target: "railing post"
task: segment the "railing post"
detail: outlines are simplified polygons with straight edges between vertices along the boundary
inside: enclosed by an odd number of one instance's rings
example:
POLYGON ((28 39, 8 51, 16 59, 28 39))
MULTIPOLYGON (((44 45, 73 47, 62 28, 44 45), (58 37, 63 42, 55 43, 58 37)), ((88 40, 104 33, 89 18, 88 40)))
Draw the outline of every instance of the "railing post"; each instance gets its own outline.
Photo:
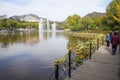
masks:
POLYGON ((119 40, 119 55, 120 53, 120 32, 118 32, 119 40))
POLYGON ((99 38, 97 38, 97 51, 99 47, 99 38))
POLYGON ((102 45, 104 45, 104 37, 102 37, 102 45))
POLYGON ((58 60, 56 60, 54 61, 55 69, 55 80, 59 80, 59 64, 58 60))
POLYGON ((89 59, 91 59, 91 55, 92 51, 91 53, 92 49, 92 44, 90 40, 90 50, 89 59))
POLYGON ((69 51, 69 65, 68 63, 69 67, 69 70, 68 75, 70 79, 71 75, 71 51, 69 51))

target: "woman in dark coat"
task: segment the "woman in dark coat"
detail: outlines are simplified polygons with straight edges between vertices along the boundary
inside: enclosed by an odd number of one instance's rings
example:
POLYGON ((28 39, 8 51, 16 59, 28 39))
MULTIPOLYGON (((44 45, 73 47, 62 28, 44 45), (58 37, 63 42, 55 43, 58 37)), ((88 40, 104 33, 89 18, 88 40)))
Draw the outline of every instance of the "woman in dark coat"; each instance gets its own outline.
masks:
POLYGON ((112 55, 115 55, 117 47, 119 43, 119 37, 115 31, 114 34, 111 39, 112 49, 112 55))

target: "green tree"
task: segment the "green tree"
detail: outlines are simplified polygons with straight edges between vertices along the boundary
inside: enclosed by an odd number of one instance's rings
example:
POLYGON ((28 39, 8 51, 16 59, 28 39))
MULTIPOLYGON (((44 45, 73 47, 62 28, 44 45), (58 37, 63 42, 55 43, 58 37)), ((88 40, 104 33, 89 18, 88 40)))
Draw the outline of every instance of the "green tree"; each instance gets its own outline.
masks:
POLYGON ((18 27, 18 21, 17 20, 7 19, 6 21, 7 25, 6 26, 8 30, 16 30, 18 27))
POLYGON ((81 17, 79 15, 75 14, 72 16, 68 16, 68 18, 66 20, 68 28, 69 28, 73 31, 75 31, 79 30, 79 21, 81 17))
POLYGON ((100 19, 97 17, 93 17, 92 19, 93 21, 93 25, 92 23, 93 29, 99 28, 101 24, 100 19))
POLYGON ((93 20, 89 17, 88 16, 86 17, 81 18, 80 23, 80 28, 86 29, 89 30, 87 29, 92 29, 93 20))
POLYGON ((115 3, 115 11, 113 15, 112 14, 113 19, 119 23, 120 25, 120 0, 116 0, 115 3))
POLYGON ((0 18, 0 30, 1 30, 3 26, 2 25, 2 20, 0 18))
POLYGON ((8 20, 6 19, 2 19, 2 29, 7 29, 7 25, 6 27, 7 23, 6 21, 8 20))
POLYGON ((112 28, 108 26, 108 23, 112 23, 108 21, 110 21, 106 15, 105 16, 101 16, 99 17, 100 21, 100 26, 101 30, 107 30, 112 28))
POLYGON ((119 26, 118 27, 116 27, 120 29, 120 0, 112 0, 114 1, 110 2, 106 9, 106 10, 108 17, 109 21, 108 24, 113 28, 111 29, 115 29, 115 26, 119 26))

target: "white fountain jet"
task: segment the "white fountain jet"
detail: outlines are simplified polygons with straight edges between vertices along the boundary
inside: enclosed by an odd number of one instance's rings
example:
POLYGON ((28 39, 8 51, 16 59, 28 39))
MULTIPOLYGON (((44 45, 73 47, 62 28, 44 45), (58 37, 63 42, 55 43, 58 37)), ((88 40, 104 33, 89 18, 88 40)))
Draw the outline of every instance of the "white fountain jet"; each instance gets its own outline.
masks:
POLYGON ((54 40, 56 36, 56 23, 55 21, 52 25, 52 36, 54 40))
POLYGON ((47 31, 51 30, 50 29, 49 26, 50 28, 49 20, 47 18, 47 31))
POLYGON ((43 20, 41 18, 39 21, 39 41, 42 41, 43 39, 43 32, 42 34, 43 30, 43 22, 42 24, 43 20))
POLYGON ((43 20, 41 18, 39 21, 39 32, 42 32, 43 28, 43 22, 42 24, 43 20))
POLYGON ((56 23, 55 21, 52 25, 52 31, 56 31, 56 23))

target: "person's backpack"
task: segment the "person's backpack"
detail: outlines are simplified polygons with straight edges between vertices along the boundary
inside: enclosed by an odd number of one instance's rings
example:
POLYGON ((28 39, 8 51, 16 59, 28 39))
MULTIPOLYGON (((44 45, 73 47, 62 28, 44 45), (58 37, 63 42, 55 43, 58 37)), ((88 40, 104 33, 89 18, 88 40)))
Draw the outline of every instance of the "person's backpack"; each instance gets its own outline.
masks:
POLYGON ((109 41, 110 41, 110 36, 106 36, 106 40, 109 41))

